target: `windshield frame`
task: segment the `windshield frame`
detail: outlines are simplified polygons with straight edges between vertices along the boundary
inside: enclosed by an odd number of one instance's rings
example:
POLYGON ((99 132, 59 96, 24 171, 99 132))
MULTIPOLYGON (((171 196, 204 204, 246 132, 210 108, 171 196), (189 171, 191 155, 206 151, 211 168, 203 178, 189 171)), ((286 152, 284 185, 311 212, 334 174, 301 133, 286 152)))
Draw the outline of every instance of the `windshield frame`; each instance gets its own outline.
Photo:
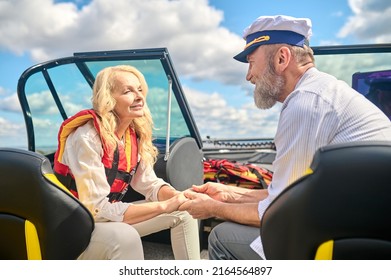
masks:
MULTIPOLYGON (((60 113, 64 121, 68 116, 64 108, 52 79, 48 70, 68 64, 75 64, 91 89, 95 78, 88 66, 88 62, 113 61, 113 62, 127 60, 131 61, 140 60, 159 60, 161 63, 167 77, 171 82, 170 88, 177 102, 187 126, 190 135, 183 135, 183 137, 189 136, 195 139, 200 149, 202 148, 202 142, 200 134, 194 120, 193 116, 178 78, 171 60, 168 50, 165 48, 155 48, 151 49, 120 50, 112 51, 105 51, 83 52, 74 53, 73 56, 61 58, 38 64, 26 69, 19 78, 17 88, 17 92, 26 125, 28 150, 36 151, 36 138, 31 110, 26 94, 26 84, 29 78, 35 74, 41 72, 49 90, 60 113)), ((155 139, 161 147, 166 146, 166 141, 155 139)), ((170 138, 169 142, 173 142, 176 138, 170 138)), ((166 135, 170 137, 168 130, 166 135)))

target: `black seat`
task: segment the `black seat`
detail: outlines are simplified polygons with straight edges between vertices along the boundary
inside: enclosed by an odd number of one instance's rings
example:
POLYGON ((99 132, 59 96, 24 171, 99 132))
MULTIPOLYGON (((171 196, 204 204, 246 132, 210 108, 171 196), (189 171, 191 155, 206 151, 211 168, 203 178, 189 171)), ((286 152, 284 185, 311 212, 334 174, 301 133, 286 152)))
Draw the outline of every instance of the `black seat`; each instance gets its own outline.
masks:
POLYGON ((7 149, 1 148, 0 154, 0 259, 16 260, 31 259, 45 259, 49 260, 76 259, 88 246, 94 226, 93 218, 89 211, 58 182, 52 170, 50 162, 47 158, 37 153, 16 149, 7 149))
POLYGON ((320 149, 315 155, 310 168, 310 173, 293 183, 278 196, 267 209, 261 222, 261 236, 266 258, 271 259, 391 259, 391 142, 357 142, 340 145, 331 145, 320 149))
POLYGON ((203 156, 194 138, 188 137, 184 137, 176 140, 170 145, 170 151, 168 159, 165 159, 162 154, 155 165, 155 171, 158 177, 160 177, 177 189, 183 191, 190 187, 194 184, 199 185, 203 183, 203 156))

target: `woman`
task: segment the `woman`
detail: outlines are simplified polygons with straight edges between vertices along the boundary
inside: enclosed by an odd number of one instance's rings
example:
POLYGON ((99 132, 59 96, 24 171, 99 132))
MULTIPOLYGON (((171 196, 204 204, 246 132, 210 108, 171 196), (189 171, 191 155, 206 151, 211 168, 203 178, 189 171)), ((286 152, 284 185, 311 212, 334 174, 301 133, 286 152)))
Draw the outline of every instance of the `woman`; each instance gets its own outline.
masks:
POLYGON ((153 168, 158 152, 152 143, 152 118, 146 103, 148 87, 143 75, 134 67, 123 65, 103 69, 98 73, 93 89, 92 110, 84 110, 63 122, 59 132, 59 147, 56 153, 54 169, 58 176, 93 214, 96 224, 89 247, 78 259, 143 259, 142 243, 140 237, 169 228, 171 229, 171 242, 175 259, 200 259, 200 253, 198 231, 198 223, 187 212, 177 211, 179 206, 186 200, 183 194, 155 175, 153 168), (146 200, 141 203, 122 202, 121 200, 128 187, 129 181, 132 188, 145 196, 146 200))

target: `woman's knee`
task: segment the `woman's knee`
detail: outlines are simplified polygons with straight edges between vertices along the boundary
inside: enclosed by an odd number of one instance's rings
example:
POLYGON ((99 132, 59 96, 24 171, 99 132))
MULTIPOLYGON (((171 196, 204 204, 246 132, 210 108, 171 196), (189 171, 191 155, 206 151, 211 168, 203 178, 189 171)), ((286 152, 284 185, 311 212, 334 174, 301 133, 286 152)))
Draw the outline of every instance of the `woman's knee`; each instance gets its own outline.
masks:
POLYGON ((104 252, 105 258, 110 259, 144 259, 143 250, 141 239, 137 231, 131 226, 125 223, 108 222, 106 223, 97 223, 95 229, 92 242, 96 246, 100 247, 100 251, 104 252))
POLYGON ((142 247, 141 237, 140 236, 136 230, 132 226, 125 223, 116 223, 116 225, 112 227, 110 231, 112 240, 116 242, 117 243, 116 245, 123 248, 134 248, 134 246, 138 246, 142 247))

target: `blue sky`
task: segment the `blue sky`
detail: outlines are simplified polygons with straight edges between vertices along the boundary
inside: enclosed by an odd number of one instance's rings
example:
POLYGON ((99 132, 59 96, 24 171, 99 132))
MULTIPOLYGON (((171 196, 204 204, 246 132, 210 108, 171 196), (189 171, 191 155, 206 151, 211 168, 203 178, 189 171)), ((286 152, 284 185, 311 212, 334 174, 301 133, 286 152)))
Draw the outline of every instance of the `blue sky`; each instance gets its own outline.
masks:
POLYGON ((252 86, 245 81, 246 65, 234 61, 231 57, 243 48, 244 42, 241 37, 243 29, 260 15, 284 14, 299 17, 310 17, 313 24, 313 35, 310 41, 312 46, 342 44, 387 43, 391 42, 391 32, 388 21, 391 16, 391 0, 331 0, 327 1, 295 0, 277 0, 273 1, 255 0, 230 1, 226 0, 150 0, 146 1, 130 0, 84 0, 64 1, 42 0, 0 0, 0 146, 26 146, 24 122, 17 99, 16 88, 18 78, 27 67, 53 58, 68 56, 80 51, 160 47, 168 48, 197 122, 202 136, 223 137, 233 136, 232 131, 237 132, 236 137, 272 137, 278 113, 276 108, 266 111, 256 110, 252 99, 252 86), (275 120, 270 125, 266 124, 266 120, 275 120))

